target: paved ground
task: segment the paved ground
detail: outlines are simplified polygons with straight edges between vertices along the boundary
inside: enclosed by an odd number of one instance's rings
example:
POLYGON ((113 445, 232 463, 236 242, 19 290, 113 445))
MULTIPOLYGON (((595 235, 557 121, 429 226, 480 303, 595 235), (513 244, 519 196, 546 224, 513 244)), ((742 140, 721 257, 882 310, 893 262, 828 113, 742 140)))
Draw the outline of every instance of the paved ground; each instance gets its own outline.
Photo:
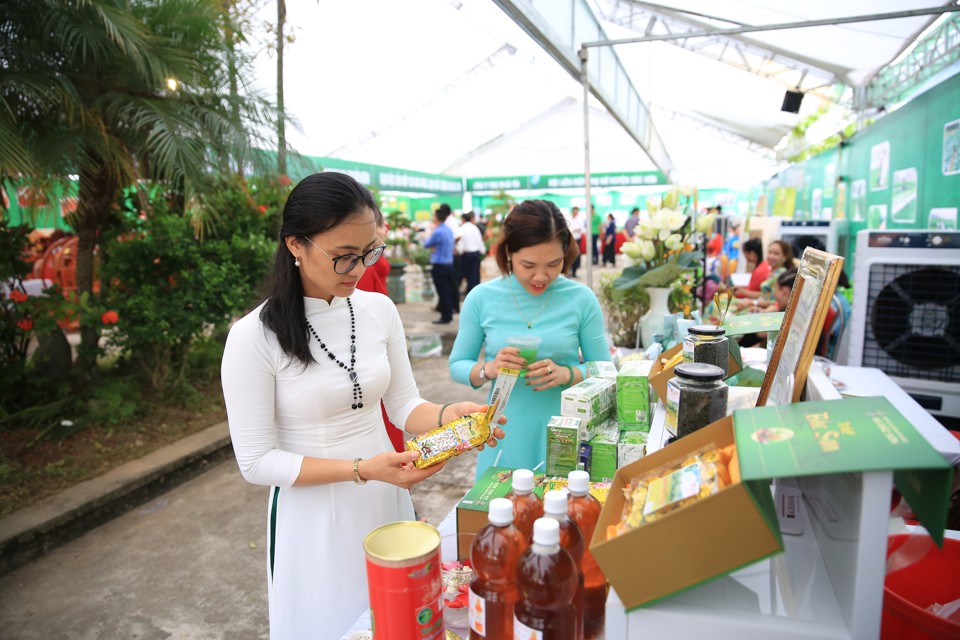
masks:
MULTIPOLYGON (((133 640, 249 640, 267 637, 265 570, 265 488, 250 485, 241 478, 233 460, 200 455, 192 466, 207 464, 210 469, 0 578, 0 636, 6 640, 133 640)), ((174 459, 224 444, 226 425, 221 423, 189 441, 135 462, 111 475, 0 521, 0 542, 16 528, 32 527, 38 531, 67 515, 78 504, 95 502, 124 485, 138 482, 174 459)), ((430 310, 431 302, 411 302, 399 306, 408 337, 442 333, 444 357, 413 358, 414 373, 424 398, 438 402, 472 399, 483 402, 485 394, 451 382, 445 360, 455 335, 458 323, 439 327, 429 322, 438 316, 430 310)), ((414 488, 413 497, 418 514, 436 525, 472 484, 476 456, 469 454, 453 459, 440 474, 414 488)), ((485 262, 485 275, 492 276, 491 263, 485 262)))

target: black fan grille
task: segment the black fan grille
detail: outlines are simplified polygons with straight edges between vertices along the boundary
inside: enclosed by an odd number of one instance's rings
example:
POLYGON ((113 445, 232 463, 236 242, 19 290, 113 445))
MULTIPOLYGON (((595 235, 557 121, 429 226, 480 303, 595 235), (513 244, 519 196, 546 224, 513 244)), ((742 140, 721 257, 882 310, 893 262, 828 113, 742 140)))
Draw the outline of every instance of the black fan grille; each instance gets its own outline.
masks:
POLYGON ((870 267, 868 291, 867 322, 862 366, 879 368, 891 376, 951 383, 960 381, 960 266, 923 266, 904 264, 875 264, 870 267))

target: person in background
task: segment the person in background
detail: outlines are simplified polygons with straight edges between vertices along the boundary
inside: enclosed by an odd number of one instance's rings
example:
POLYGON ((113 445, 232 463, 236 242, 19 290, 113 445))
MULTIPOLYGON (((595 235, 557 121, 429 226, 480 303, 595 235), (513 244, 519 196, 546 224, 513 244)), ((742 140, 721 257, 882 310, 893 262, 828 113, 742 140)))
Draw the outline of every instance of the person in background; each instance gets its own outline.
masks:
POLYGON ((461 271, 467 282, 466 295, 479 284, 481 275, 480 273, 481 263, 485 247, 480 229, 474 224, 474 212, 463 213, 460 234, 461 238, 460 242, 462 250, 461 259, 461 271))
POLYGON ((451 324, 454 308, 455 284, 453 266, 454 238, 453 231, 445 222, 451 213, 450 207, 444 203, 435 211, 434 218, 435 228, 431 235, 424 243, 424 247, 431 250, 430 262, 433 281, 437 291, 438 301, 437 309, 441 314, 439 320, 434 320, 432 324, 451 324))
MULTIPOLYGON (((452 294, 453 313, 459 313, 460 303, 460 295, 459 291, 463 276, 461 264, 461 260, 462 250, 460 241, 461 237, 460 232, 460 222, 457 216, 453 215, 451 210, 451 214, 446 217, 445 224, 452 230, 454 238, 452 280, 453 293, 452 294)), ((448 212, 450 210, 449 205, 441 205, 447 207, 448 212)))
POLYGON ((522 417, 495 453, 485 449, 478 458, 476 475, 478 479, 500 454, 498 467, 535 469, 546 460, 545 424, 559 410, 561 391, 585 379, 585 369, 581 361, 611 360, 604 333, 602 312, 596 295, 587 287, 564 277, 579 250, 562 212, 552 203, 544 200, 528 200, 519 203, 505 219, 497 246, 496 259, 502 277, 483 282, 466 297, 459 323, 459 331, 449 358, 450 371, 454 381, 477 388, 496 378, 501 367, 526 368, 525 376, 518 381, 509 399, 508 412, 522 417), (542 338, 535 361, 528 364, 514 347, 507 346, 509 337, 533 335, 542 338))
POLYGON ((603 218, 601 214, 597 212, 594 206, 590 204, 591 219, 590 223, 591 227, 592 251, 592 264, 597 266, 600 256, 598 249, 600 235, 603 222, 603 218))
POLYGON ((741 231, 741 224, 739 220, 735 218, 731 218, 728 233, 723 246, 723 253, 727 258, 728 262, 739 260, 740 254, 741 239, 740 235, 741 231))
POLYGON ((574 206, 571 210, 571 218, 569 226, 578 250, 577 255, 571 266, 571 277, 576 279, 578 270, 581 264, 581 251, 583 251, 583 241, 585 230, 585 217, 581 216, 579 207, 574 206))
POLYGON ((764 308, 773 303, 773 295, 777 279, 784 271, 796 268, 796 265, 791 245, 784 240, 777 240, 770 243, 766 261, 770 267, 769 276, 760 285, 760 292, 755 295, 745 295, 737 303, 738 309, 744 309, 750 306, 764 308))
MULTIPOLYGON (((221 376, 231 438, 241 474, 248 482, 268 487, 267 539, 269 622, 271 640, 302 638, 337 640, 369 606, 362 539, 373 529, 391 522, 415 518, 409 488, 442 470, 443 464, 420 470, 414 464, 418 452, 394 452, 384 429, 379 403, 382 399, 393 420, 411 434, 421 434, 443 423, 485 408, 474 401, 440 405, 422 400, 414 380, 399 314, 387 296, 356 290, 363 271, 381 257, 385 247, 377 232, 378 205, 369 191, 348 175, 325 171, 305 178, 288 194, 265 302, 232 325, 225 345, 221 376)), ((498 426, 493 436, 500 439, 504 433, 498 426)))
POLYGON ((626 221, 624 226, 625 240, 628 242, 636 242, 636 227, 639 222, 640 210, 638 207, 634 207, 631 211, 626 221))
POLYGON ((605 267, 608 263, 611 266, 615 266, 615 259, 616 237, 617 236, 615 219, 613 213, 608 213, 606 223, 603 232, 603 263, 605 267))
MULTIPOLYGON (((388 297, 387 280, 390 269, 389 260, 381 258, 365 269, 357 284, 358 290, 382 294, 388 297)), ((403 431, 397 427, 389 420, 384 403, 381 401, 381 411, 386 431, 392 445, 397 452, 403 452, 405 448, 405 440, 403 431)), ((386 239, 388 231, 388 225, 378 209, 377 236, 382 239, 386 239)))
POLYGON ((743 255, 750 265, 753 265, 751 273, 751 279, 746 287, 734 287, 734 296, 741 298, 752 298, 759 297, 762 283, 770 276, 770 264, 763 259, 763 252, 761 240, 758 238, 751 238, 743 243, 742 248, 743 255))

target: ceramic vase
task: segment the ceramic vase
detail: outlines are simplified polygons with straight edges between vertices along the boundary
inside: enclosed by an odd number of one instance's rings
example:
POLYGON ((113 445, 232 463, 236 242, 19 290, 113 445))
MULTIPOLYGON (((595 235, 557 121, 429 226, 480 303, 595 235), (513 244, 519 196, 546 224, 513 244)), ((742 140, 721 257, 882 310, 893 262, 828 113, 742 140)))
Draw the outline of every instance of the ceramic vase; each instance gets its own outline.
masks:
POLYGON ((653 343, 655 334, 662 334, 664 329, 664 317, 669 314, 668 299, 672 289, 668 287, 646 287, 650 300, 649 310, 641 318, 639 322, 641 342, 644 348, 648 347, 653 343))

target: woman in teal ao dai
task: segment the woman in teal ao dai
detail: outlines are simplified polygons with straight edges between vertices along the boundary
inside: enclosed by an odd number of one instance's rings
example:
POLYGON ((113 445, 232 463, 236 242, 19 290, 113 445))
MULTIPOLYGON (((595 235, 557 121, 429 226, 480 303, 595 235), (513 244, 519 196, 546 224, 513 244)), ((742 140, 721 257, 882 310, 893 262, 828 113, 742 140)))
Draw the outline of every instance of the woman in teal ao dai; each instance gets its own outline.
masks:
POLYGON ((544 463, 546 455, 546 425, 552 415, 560 415, 561 391, 585 379, 585 367, 581 362, 611 360, 605 337, 602 313, 596 296, 589 288, 564 276, 578 254, 578 249, 563 214, 553 203, 542 200, 528 200, 517 205, 505 219, 502 234, 497 243, 496 258, 502 277, 481 284, 473 289, 463 303, 459 321, 459 332, 449 359, 451 375, 455 381, 477 388, 496 378, 499 367, 526 368, 525 376, 519 379, 511 394, 506 412, 509 417, 505 438, 496 449, 485 449, 479 453, 476 473, 478 478, 495 462, 498 467, 536 469, 544 463), (528 365, 516 348, 507 346, 509 337, 536 336, 541 339, 536 359, 528 365))

